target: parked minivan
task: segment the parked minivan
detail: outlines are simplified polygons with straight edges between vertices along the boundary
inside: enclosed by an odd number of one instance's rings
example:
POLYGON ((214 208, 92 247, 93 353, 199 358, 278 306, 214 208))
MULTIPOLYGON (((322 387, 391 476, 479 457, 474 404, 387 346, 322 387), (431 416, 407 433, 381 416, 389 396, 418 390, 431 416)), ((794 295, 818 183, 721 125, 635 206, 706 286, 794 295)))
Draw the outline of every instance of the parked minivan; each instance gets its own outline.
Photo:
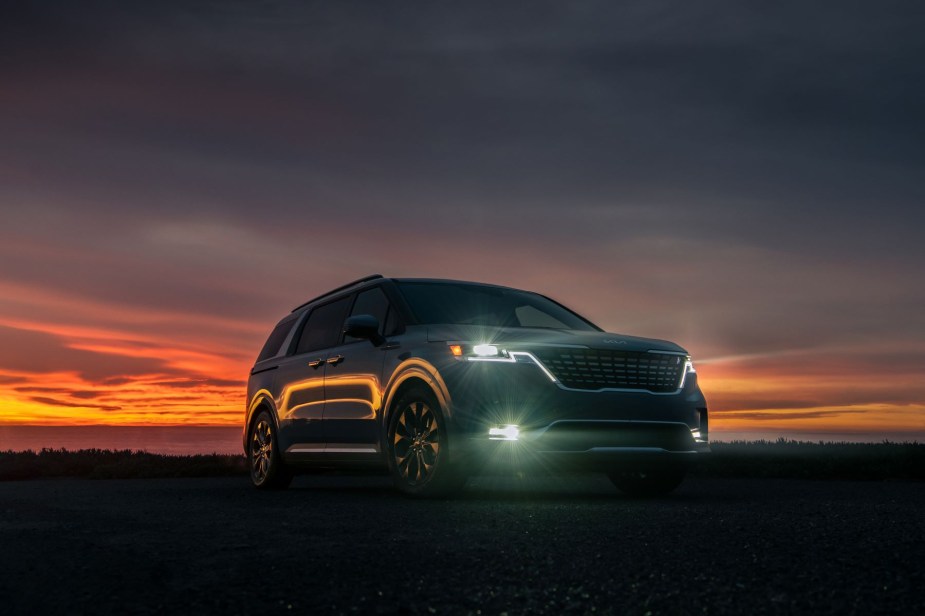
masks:
POLYGON ((298 470, 308 468, 388 468, 398 488, 409 495, 428 496, 459 491, 471 475, 495 468, 582 469, 606 473, 620 490, 633 495, 667 494, 681 483, 692 460, 709 451, 707 406, 688 351, 671 342, 604 332, 590 321, 544 295, 501 286, 448 280, 391 278, 373 275, 345 285, 297 307, 277 324, 259 354, 249 376, 243 442, 253 484, 259 488, 284 488, 298 470))

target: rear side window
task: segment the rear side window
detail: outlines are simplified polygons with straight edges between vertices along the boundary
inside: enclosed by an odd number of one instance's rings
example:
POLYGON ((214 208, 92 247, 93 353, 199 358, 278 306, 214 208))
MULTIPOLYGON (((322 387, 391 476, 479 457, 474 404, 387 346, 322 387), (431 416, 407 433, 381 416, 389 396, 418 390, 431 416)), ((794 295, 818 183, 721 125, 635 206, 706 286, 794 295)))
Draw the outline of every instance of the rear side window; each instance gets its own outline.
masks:
POLYGON ((338 346, 341 338, 343 325, 352 296, 347 296, 340 299, 313 309, 304 326, 296 350, 297 354, 305 353, 310 351, 338 346))
POLYGON ((283 321, 278 324, 271 333, 264 346, 258 356, 256 361, 260 362, 278 355, 281 349, 283 343, 291 330, 295 320, 290 318, 283 321))

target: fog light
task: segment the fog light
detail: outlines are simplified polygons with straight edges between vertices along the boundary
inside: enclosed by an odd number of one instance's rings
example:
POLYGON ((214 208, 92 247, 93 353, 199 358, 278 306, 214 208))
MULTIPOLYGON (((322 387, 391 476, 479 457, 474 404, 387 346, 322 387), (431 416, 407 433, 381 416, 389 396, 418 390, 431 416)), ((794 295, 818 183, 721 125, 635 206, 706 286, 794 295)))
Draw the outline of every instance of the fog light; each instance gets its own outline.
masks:
POLYGON ((506 425, 502 426, 489 428, 489 440, 501 440, 516 441, 519 437, 519 429, 517 425, 506 425))

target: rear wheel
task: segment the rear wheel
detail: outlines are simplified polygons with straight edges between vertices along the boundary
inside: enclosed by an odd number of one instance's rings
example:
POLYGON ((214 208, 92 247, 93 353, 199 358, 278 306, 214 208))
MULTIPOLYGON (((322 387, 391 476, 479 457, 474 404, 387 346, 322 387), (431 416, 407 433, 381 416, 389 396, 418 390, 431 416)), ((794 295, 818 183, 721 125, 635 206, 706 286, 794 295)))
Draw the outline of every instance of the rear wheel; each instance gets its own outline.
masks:
POLYGON ((462 488, 466 480, 465 475, 451 465, 448 458, 448 440, 445 422, 438 403, 432 393, 424 387, 415 387, 404 394, 395 405, 389 422, 388 441, 389 465, 396 487, 403 492, 412 496, 427 497, 444 495, 462 488))
POLYGON ((607 474, 615 486, 623 492, 631 496, 646 497, 658 496, 670 493, 682 483, 685 477, 687 468, 681 466, 666 466, 654 468, 629 470, 612 472, 607 474))
POLYGON ((285 489, 290 483, 293 476, 292 472, 282 461, 278 447, 274 422, 268 411, 261 411, 253 422, 248 435, 248 464, 253 485, 259 489, 285 489))

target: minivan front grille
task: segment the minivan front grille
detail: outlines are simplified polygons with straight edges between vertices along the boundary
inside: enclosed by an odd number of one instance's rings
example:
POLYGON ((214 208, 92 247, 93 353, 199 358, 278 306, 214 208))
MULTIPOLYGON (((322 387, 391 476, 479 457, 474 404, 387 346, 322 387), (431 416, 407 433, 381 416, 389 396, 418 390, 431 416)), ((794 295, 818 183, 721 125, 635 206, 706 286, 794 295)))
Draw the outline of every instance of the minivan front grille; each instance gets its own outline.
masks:
POLYGON ((658 353, 574 348, 546 348, 533 350, 534 354, 564 386, 575 389, 594 390, 609 388, 645 390, 658 393, 666 393, 678 390, 685 370, 685 358, 679 355, 658 353))

